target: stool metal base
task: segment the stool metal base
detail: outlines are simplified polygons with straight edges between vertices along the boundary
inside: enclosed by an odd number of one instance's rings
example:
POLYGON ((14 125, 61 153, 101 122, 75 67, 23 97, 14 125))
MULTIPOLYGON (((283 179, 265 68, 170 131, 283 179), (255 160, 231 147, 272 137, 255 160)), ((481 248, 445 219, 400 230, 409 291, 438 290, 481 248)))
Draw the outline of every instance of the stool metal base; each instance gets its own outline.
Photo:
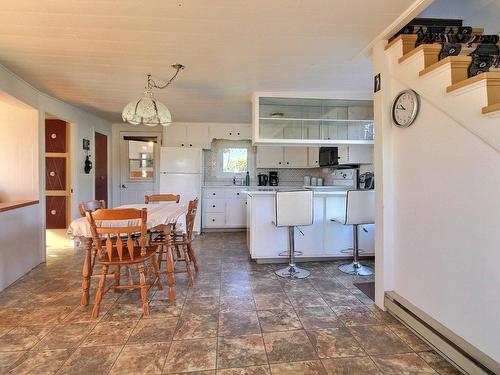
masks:
POLYGON ((310 276, 310 271, 300 268, 294 265, 290 265, 286 267, 275 271, 276 275, 284 278, 301 279, 306 278, 310 276))
POLYGON ((369 276, 373 275, 373 269, 370 267, 362 265, 358 262, 351 262, 353 263, 348 263, 340 265, 338 268, 341 271, 347 274, 354 275, 365 276, 369 276))

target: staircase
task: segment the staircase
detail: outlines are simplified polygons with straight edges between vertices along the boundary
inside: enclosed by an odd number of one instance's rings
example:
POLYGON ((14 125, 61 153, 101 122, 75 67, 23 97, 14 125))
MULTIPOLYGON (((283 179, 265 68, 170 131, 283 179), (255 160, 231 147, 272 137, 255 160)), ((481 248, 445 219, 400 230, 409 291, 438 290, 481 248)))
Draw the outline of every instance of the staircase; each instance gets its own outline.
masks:
POLYGON ((468 35, 434 34, 429 37, 415 34, 400 34, 388 43, 385 48, 389 62, 390 77, 405 86, 414 89, 422 98, 441 110, 462 126, 500 152, 500 60, 496 54, 499 48, 498 35, 484 35, 482 28, 468 28, 468 35), (466 43, 451 43, 462 52, 458 55, 448 55, 457 51, 450 47, 450 40, 454 42, 466 39, 466 43), (493 64, 482 64, 485 69, 484 73, 479 67, 478 59, 493 61, 493 64), (430 40, 435 42, 425 43, 430 40))

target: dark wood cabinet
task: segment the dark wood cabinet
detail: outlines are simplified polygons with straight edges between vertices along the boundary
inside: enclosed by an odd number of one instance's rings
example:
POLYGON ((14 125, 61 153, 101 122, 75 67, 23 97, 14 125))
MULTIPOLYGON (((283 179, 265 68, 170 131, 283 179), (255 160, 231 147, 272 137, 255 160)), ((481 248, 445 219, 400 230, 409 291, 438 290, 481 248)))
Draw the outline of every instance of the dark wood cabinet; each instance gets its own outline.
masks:
POLYGON ((66 196, 46 196, 46 229, 64 229, 67 227, 66 218, 66 196))
POLYGON ((67 125, 65 121, 53 119, 45 119, 45 153, 67 153, 66 131, 67 125))
POLYGON ((53 191, 62 191, 66 190, 66 157, 46 157, 46 190, 53 191))

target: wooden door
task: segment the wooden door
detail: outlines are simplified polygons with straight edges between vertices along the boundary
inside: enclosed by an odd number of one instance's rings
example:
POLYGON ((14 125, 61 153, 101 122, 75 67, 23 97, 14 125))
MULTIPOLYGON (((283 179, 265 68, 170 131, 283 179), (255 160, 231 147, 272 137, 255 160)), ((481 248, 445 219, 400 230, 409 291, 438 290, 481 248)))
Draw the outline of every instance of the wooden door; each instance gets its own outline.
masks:
POLYGON ((70 217, 71 196, 70 171, 69 137, 69 129, 68 124, 64 121, 56 119, 45 119, 45 165, 46 171, 45 181, 46 185, 45 189, 46 201, 46 225, 47 229, 62 229, 66 228, 70 217))
POLYGON ((95 200, 103 200, 108 203, 108 170, 107 147, 107 136, 101 133, 95 132, 95 200))

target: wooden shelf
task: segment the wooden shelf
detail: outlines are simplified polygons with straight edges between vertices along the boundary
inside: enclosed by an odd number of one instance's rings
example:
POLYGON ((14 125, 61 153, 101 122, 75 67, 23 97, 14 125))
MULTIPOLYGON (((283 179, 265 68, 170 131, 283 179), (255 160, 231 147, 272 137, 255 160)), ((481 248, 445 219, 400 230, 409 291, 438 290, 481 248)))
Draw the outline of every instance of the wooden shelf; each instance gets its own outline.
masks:
POLYGON ((295 118, 275 117, 260 117, 259 120, 264 120, 269 121, 267 120, 276 121, 293 121, 314 122, 351 122, 356 123, 354 122, 370 124, 374 122, 374 120, 365 120, 343 119, 328 119, 300 118, 295 118))

